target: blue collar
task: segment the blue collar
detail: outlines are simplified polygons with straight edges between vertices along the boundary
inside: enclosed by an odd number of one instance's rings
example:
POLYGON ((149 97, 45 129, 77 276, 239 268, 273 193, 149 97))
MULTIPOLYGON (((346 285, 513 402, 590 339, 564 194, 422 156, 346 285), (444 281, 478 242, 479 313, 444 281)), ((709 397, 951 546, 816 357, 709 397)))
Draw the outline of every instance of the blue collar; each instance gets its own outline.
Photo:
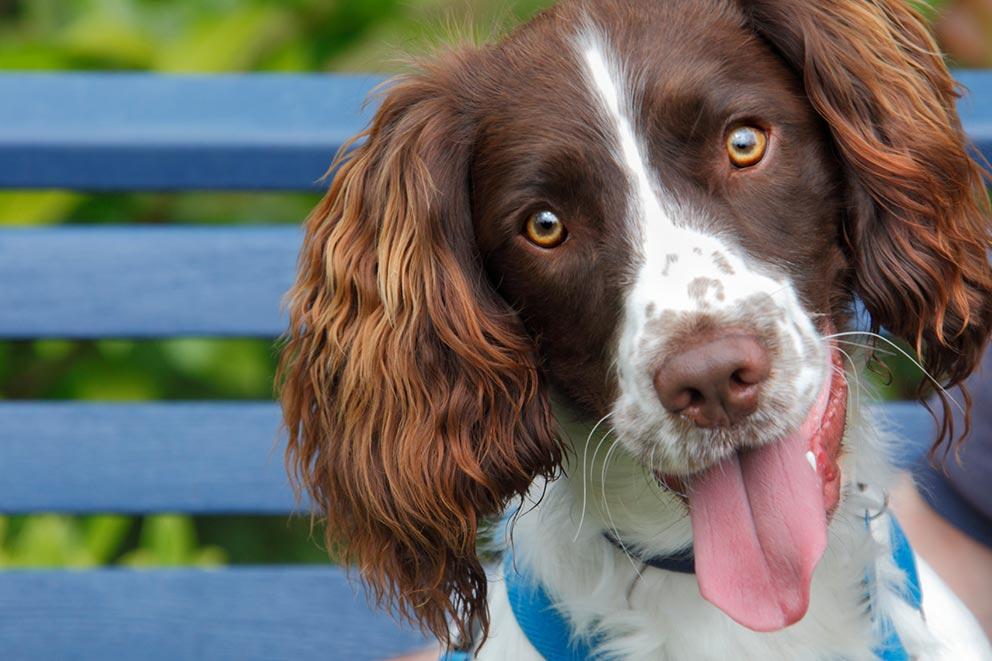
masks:
MULTIPOLYGON (((890 543, 892 559, 897 568, 903 571, 906 578, 901 595, 906 602, 918 611, 922 611, 922 590, 914 555, 908 540, 902 528, 895 517, 890 515, 888 519, 890 534, 890 543)), ((879 624, 884 637, 883 643, 875 651, 877 657, 882 661, 907 661, 911 660, 890 620, 885 619, 879 624)), ((866 525, 871 522, 866 521, 866 525)))
MULTIPOLYGON (((509 546, 502 565, 509 601, 517 622, 534 648, 548 661, 586 661, 598 658, 593 651, 600 641, 598 637, 587 639, 573 639, 572 630, 566 618, 555 606, 543 586, 526 573, 522 567, 515 566, 509 546)), ((892 558, 897 567, 906 574, 906 582, 902 597, 917 610, 921 609, 922 593, 913 552, 901 527, 894 517, 888 516, 892 558)), ((909 661, 909 656, 890 621, 884 620, 879 624, 885 640, 875 651, 878 661, 909 661)), ((657 564, 645 563, 664 569, 685 572, 687 559, 691 563, 691 555, 683 555, 673 559, 659 559, 657 564)), ((472 656, 467 653, 449 652, 441 658, 451 661, 467 660, 472 656)), ((872 577, 866 577, 866 583, 872 581, 872 577)))

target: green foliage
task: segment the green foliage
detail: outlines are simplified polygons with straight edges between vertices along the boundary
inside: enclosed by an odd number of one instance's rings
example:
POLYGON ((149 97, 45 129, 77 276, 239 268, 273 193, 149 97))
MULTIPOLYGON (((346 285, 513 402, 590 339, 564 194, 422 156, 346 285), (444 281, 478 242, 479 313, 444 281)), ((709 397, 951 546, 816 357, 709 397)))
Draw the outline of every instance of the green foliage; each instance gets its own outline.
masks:
POLYGON ((84 568, 107 564, 115 558, 134 522, 129 517, 105 515, 101 516, 81 517, 47 514, 27 517, 0 517, 0 567, 32 568, 58 566, 84 568))
POLYGON ((68 567, 81 569, 109 565, 123 565, 132 567, 189 566, 211 567, 222 564, 311 563, 327 562, 327 554, 322 546, 320 527, 312 529, 307 517, 290 518, 267 516, 238 517, 218 516, 191 517, 168 514, 157 515, 144 518, 115 515, 77 516, 44 514, 28 516, 0 516, 0 568, 33 568, 68 567))
POLYGON ((196 533, 193 521, 186 516, 164 514, 147 517, 142 523, 140 548, 125 553, 119 561, 123 564, 134 567, 173 566, 214 566, 222 564, 226 561, 226 556, 220 548, 213 546, 198 547, 196 533))
POLYGON ((490 33, 551 3, 547 0, 519 0, 515 2, 431 0, 291 0, 283 3, 272 0, 174 0, 167 3, 154 0, 9 0, 0 4, 0 69, 51 69, 150 70, 192 72, 268 70, 294 70, 393 69, 396 53, 419 51, 432 42, 439 26, 455 26, 462 33, 490 33))
POLYGON ((109 515, 81 517, 47 514, 24 517, 0 517, 0 567, 36 568, 57 567, 85 568, 117 563, 134 567, 167 566, 215 566, 226 562, 226 553, 216 545, 199 546, 194 523, 188 516, 158 515, 146 517, 140 524, 132 517, 109 515), (128 551, 129 533, 140 525, 140 545, 128 551))
POLYGON ((43 340, 28 342, 8 342, 0 344, 0 399, 69 399, 115 401, 218 399, 271 399, 276 356, 270 340, 241 339, 204 339, 191 338, 153 341, 113 340, 89 341, 43 340))

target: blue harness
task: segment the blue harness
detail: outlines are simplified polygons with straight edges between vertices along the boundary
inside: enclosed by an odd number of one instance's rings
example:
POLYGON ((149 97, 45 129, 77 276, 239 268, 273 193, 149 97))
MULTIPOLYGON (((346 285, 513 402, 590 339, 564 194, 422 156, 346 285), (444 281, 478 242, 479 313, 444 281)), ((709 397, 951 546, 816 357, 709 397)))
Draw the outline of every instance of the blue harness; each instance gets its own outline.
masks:
MULTIPOLYGON (((555 606, 544 588, 513 563, 512 554, 507 550, 503 564, 503 573, 510 604, 518 624, 534 648, 548 661, 584 661, 597 659, 593 651, 600 640, 575 640, 567 620, 555 606)), ((922 596, 914 555, 905 534, 895 518, 890 516, 889 521, 892 558, 897 567, 905 573, 907 580, 903 598, 917 610, 921 610, 922 596)), ((884 637, 883 643, 874 651, 879 661, 909 661, 909 657, 891 622, 885 620, 879 624, 884 637)), ((472 652, 450 651, 441 656, 442 661, 471 661, 472 652)))

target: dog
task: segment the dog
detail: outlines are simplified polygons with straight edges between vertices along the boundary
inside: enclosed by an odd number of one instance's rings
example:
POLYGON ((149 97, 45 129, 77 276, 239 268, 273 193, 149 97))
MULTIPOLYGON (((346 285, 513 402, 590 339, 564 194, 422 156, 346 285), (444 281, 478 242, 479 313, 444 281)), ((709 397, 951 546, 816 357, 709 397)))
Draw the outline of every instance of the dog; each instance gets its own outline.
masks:
MULTIPOLYGON (((927 373, 949 389, 975 368, 992 326, 988 200, 954 108, 958 92, 920 16, 903 0, 564 0, 493 45, 453 48, 389 84, 370 127, 338 158, 328 193, 308 219, 296 283, 288 296, 290 321, 280 370, 290 472, 326 518, 328 546, 358 568, 378 603, 421 625, 449 647, 479 659, 573 658, 540 647, 542 632, 564 627, 564 646, 602 659, 767 659, 982 658, 988 649, 970 616, 925 565, 918 567, 926 596, 922 614, 909 597, 914 569, 899 562, 897 525, 884 509, 898 443, 861 403, 857 368, 843 349, 876 337, 852 335, 852 311, 860 300, 871 324, 914 346, 927 373), (502 569, 489 574, 476 549, 479 530, 505 516, 502 569), (523 589, 546 603, 532 634, 513 594, 523 589)), ((957 436, 945 421, 937 444, 957 436)))

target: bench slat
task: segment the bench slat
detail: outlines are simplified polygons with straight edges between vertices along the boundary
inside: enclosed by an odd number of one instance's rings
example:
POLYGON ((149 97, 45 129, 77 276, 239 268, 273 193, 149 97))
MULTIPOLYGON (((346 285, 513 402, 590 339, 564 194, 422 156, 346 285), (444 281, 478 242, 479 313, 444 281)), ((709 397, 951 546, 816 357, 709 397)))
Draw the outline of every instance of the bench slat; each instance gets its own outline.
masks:
MULTIPOLYGON (((103 404, 68 402, 0 402, 0 512, 58 511, 63 512, 125 512, 258 513, 281 514, 297 510, 283 467, 278 408, 274 403, 193 403, 103 404)), ((933 435, 933 423, 921 405, 896 402, 882 407, 905 442, 897 460, 907 466, 926 448, 933 435)))
POLYGON ((52 570, 0 572, 0 635, 5 659, 144 659, 150 661, 183 659, 292 660, 319 659, 379 660, 426 646, 421 634, 401 629, 385 615, 369 610, 363 597, 357 596, 341 570, 328 567, 244 567, 219 570, 146 570, 104 569, 81 572, 52 570))
POLYGON ((58 228, 0 229, 0 338, 43 337, 276 336, 286 328, 286 321, 280 314, 280 301, 292 282, 301 235, 298 227, 147 227, 67 226, 58 228))
POLYGON ((185 403, 115 404, 68 402, 0 402, 0 513, 28 513, 33 511, 146 513, 159 512, 283 514, 297 510, 283 465, 283 443, 279 435, 280 413, 274 403, 185 403))
MULTIPOLYGON (((384 78, 374 76, 257 74, 216 76, 168 76, 152 74, 64 73, 56 74, 4 74, 0 79, 0 188, 70 188, 83 190, 192 189, 314 189, 316 180, 323 175, 338 147, 367 124, 372 107, 361 109, 368 92, 384 78)), ((988 158, 992 155, 992 72, 960 71, 955 75, 972 93, 960 106, 965 128, 988 158)))
POLYGON ((0 188, 68 188, 81 190, 272 189, 314 189, 341 144, 364 127, 371 115, 362 108, 365 97, 383 78, 365 75, 242 75, 172 76, 149 74, 93 73, 5 74, 0 79, 0 188))

